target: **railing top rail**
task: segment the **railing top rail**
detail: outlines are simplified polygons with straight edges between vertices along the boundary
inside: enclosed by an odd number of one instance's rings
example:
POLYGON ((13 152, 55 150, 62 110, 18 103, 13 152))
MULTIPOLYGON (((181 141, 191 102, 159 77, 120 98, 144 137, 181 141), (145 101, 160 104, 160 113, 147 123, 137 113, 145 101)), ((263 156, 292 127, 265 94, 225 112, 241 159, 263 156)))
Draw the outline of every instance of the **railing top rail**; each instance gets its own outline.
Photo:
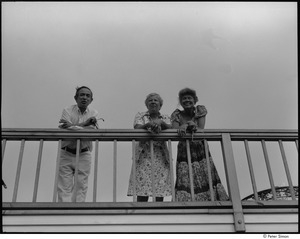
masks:
MULTIPOLYGON (((19 140, 23 139, 30 140, 38 140, 42 139, 50 141, 55 141, 61 139, 65 139, 69 140, 78 138, 88 140, 93 140, 110 141, 116 139, 120 141, 141 140, 148 140, 152 139, 159 140, 171 140, 190 139, 192 134, 187 134, 186 137, 179 138, 176 129, 171 129, 165 130, 158 135, 151 135, 146 130, 128 129, 107 129, 87 130, 89 129, 81 130, 71 130, 47 128, 2 128, 2 139, 11 140, 19 140)), ((222 134, 226 133, 230 134, 232 140, 240 141, 243 140, 275 140, 289 141, 298 139, 298 130, 284 129, 206 129, 195 133, 194 132, 193 139, 205 139, 218 141, 222 139, 222 134)))
MULTIPOLYGON (((273 132, 274 133, 290 133, 295 132, 293 133, 298 133, 298 129, 203 129, 203 131, 208 132, 214 132, 231 133, 256 132, 262 133, 264 132, 269 133, 273 132)), ((57 128, 1 128, 2 132, 11 131, 23 131, 27 132, 34 131, 32 132, 41 131, 57 132, 66 131, 71 131, 76 132, 76 130, 68 130, 57 128)), ((128 132, 137 131, 144 132, 145 130, 138 129, 124 128, 104 128, 100 129, 89 129, 79 130, 82 131, 94 131, 113 132, 128 132)), ((177 130, 175 129, 167 129, 169 130, 164 130, 163 132, 167 131, 168 132, 174 132, 177 130)))

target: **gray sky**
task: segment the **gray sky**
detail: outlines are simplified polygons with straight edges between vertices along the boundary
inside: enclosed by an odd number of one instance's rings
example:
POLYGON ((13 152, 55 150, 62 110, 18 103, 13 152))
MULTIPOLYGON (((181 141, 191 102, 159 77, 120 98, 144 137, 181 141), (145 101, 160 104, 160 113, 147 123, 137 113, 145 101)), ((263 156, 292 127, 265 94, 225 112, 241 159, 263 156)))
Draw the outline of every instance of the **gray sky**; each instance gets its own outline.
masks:
MULTIPOLYGON (((298 129, 297 84, 297 2, 291 2, 162 2, 6 2, 2 3, 2 128, 57 128, 63 107, 76 103, 73 98, 76 86, 87 85, 94 91, 94 100, 90 106, 96 108, 105 120, 101 128, 132 128, 134 115, 139 111, 146 110, 144 103, 146 95, 153 92, 159 93, 165 101, 161 113, 171 114, 178 106, 178 91, 184 87, 191 87, 197 91, 200 104, 205 105, 208 110, 206 129, 298 129)), ((124 175, 129 173, 131 161, 129 155, 119 163, 127 167, 124 175)), ((127 189, 127 185, 120 185, 120 188, 125 188, 124 193, 127 189)), ((56 157, 56 151, 51 155, 56 157)), ((218 160, 214 158, 216 165, 218 160)))

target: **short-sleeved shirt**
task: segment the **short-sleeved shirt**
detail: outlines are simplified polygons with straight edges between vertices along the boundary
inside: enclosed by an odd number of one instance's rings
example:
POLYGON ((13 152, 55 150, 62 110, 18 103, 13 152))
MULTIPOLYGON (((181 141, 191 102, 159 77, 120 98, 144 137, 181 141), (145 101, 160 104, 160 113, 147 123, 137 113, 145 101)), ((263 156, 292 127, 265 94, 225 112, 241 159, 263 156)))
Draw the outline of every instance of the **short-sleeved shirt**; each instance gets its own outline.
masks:
MULTIPOLYGON (((151 119, 149 111, 145 111, 147 112, 138 112, 135 116, 133 126, 136 126, 137 124, 144 125, 151 121, 151 119)), ((159 119, 163 120, 165 123, 170 124, 171 124, 170 118, 169 116, 165 114, 160 114, 159 112, 159 119)))
MULTIPOLYGON (((192 120, 194 121, 199 118, 206 116, 207 112, 207 110, 205 106, 203 105, 197 105, 195 108, 195 114, 192 120)), ((185 122, 182 116, 182 111, 178 109, 177 109, 172 113, 171 118, 171 122, 178 122, 180 126, 181 125, 185 123, 185 122)))
MULTIPOLYGON (((133 181, 135 181, 136 192, 138 196, 152 196, 152 162, 150 150, 150 141, 142 141, 140 142, 136 142, 135 152, 136 168, 136 179, 133 178, 133 168, 131 172, 129 186, 127 195, 133 195, 133 181)), ((168 149, 165 141, 153 141, 153 159, 155 171, 155 176, 154 180, 156 191, 156 196, 161 197, 170 196, 172 191, 171 188, 171 181, 170 170, 169 161, 170 163, 168 149)), ((148 111, 146 112, 141 112, 137 113, 134 119, 134 126, 138 124, 144 125, 151 121, 151 117, 148 111)), ((163 120, 165 123, 170 124, 170 118, 168 115, 160 114, 159 118, 163 120)))
MULTIPOLYGON (((88 107, 84 113, 81 113, 81 112, 77 105, 71 105, 71 106, 64 108, 62 114, 61 119, 63 119, 73 124, 78 124, 84 122, 91 117, 99 118, 99 114, 97 110, 88 107)), ((74 141, 75 140, 71 141, 62 141, 62 148, 67 147, 72 149, 76 149, 77 144, 76 140, 74 141)), ((81 140, 80 144, 80 148, 82 149, 88 147, 91 151, 92 149, 92 141, 85 141, 81 140)))

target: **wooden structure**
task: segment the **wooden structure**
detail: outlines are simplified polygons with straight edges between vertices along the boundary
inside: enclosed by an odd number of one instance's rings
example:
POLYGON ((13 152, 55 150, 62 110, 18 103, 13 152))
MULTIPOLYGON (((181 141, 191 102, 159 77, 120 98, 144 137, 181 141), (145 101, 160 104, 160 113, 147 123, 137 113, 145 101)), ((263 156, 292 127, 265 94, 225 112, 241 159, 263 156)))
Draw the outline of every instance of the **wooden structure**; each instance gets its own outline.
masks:
MULTIPOLYGON (((117 146, 119 142, 132 142, 132 153, 134 153, 135 142, 141 140, 163 140, 168 142, 170 157, 172 158, 171 142, 182 140, 192 140, 191 134, 179 139, 175 130, 167 130, 154 137, 143 130, 108 129, 72 131, 57 129, 2 129, 2 161, 9 160, 5 156, 5 150, 10 141, 21 141, 12 197, 10 201, 2 201, 2 231, 7 232, 156 232, 270 232, 298 232, 298 198, 296 198, 283 142, 294 142, 298 153, 298 132, 294 130, 204 130, 193 135, 193 140, 204 140, 206 146, 209 141, 219 141, 221 146, 228 190, 230 201, 184 202, 176 202, 174 196, 170 202, 136 202, 136 196, 133 197, 133 202, 116 202, 117 188, 116 182, 117 174, 116 165, 118 161, 117 146), (93 201, 84 203, 56 203, 57 194, 56 187, 58 174, 57 169, 54 179, 53 197, 50 202, 37 202, 43 147, 44 141, 57 141, 59 150, 62 140, 73 139, 79 144, 81 140, 92 140, 95 144, 94 154, 95 152, 93 191, 93 201), (98 144, 109 141, 113 143, 113 181, 112 185, 113 189, 112 202, 98 202, 97 197, 97 190, 98 174, 97 169, 99 154, 98 144), (32 165, 36 170, 33 188, 33 198, 31 202, 19 202, 18 196, 24 149, 26 141, 35 141, 39 142, 38 156, 36 165, 32 165), (271 190, 274 194, 273 200, 265 201, 260 200, 258 196, 255 174, 252 164, 253 160, 248 145, 248 141, 256 141, 260 142, 264 153, 264 157, 271 190), (292 200, 277 200, 275 190, 274 178, 266 145, 267 141, 278 142, 292 200), (232 144, 233 141, 240 141, 244 144, 248 162, 248 168, 251 178, 254 200, 245 202, 241 199, 232 144)), ((60 157, 57 149, 57 163, 60 157)), ((171 162, 172 173, 174 166, 171 162)), ((1 170, 7 170, 4 166, 1 170)))

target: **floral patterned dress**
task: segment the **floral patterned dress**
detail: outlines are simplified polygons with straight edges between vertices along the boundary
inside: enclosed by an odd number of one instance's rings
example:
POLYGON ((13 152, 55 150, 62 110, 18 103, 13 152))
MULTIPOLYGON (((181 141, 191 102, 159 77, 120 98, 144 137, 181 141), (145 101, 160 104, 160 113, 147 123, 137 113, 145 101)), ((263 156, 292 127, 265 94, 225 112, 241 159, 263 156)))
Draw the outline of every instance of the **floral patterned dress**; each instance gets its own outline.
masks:
MULTIPOLYGON (((150 141, 141 141, 136 143, 135 152, 135 157, 136 175, 135 179, 136 195, 139 196, 152 196, 152 176, 150 146, 150 141)), ((158 197, 165 197, 171 195, 171 183, 170 172, 169 155, 166 142, 164 141, 153 141, 154 164, 155 196, 158 197)), ((134 125, 139 124, 143 125, 151 121, 151 119, 148 110, 147 112, 137 113, 134 120, 134 125)), ((132 167, 129 183, 128 191, 127 195, 132 197, 133 193, 133 169, 132 167)), ((160 119, 162 119, 165 123, 170 124, 170 117, 166 115, 159 115, 160 119)))
MULTIPOLYGON (((191 155, 192 169, 194 188, 195 201, 209 201, 211 200, 209 187, 207 163, 205 151, 204 140, 194 140, 190 142, 190 149, 191 155)), ((187 154, 186 141, 179 141, 178 146, 176 168, 176 174, 175 195, 176 201, 191 201, 191 191, 189 173, 187 154)), ((221 182, 217 171, 211 156, 210 152, 208 152, 210 165, 212 182, 214 198, 215 201, 225 201, 229 199, 229 198, 221 182)), ((206 115, 207 113, 206 107, 199 105, 195 107, 195 115, 192 120, 196 123, 197 119, 206 115)), ((182 112, 178 109, 172 113, 171 118, 171 122, 176 121, 181 125, 185 123, 182 116, 182 112)))

